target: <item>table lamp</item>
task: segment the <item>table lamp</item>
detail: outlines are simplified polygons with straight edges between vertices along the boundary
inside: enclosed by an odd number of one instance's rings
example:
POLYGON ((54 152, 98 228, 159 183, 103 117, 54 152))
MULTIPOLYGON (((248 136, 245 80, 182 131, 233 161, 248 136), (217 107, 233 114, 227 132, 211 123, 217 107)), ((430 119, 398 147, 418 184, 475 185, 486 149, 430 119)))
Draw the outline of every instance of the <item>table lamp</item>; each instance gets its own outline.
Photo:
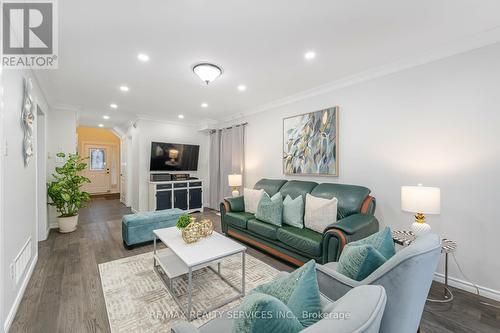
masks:
POLYGON ((241 185, 242 187, 242 175, 240 174, 232 174, 228 175, 228 182, 230 187, 232 187, 232 196, 235 197, 239 196, 239 192, 238 189, 241 185))
POLYGON ((415 213, 415 221, 411 226, 411 231, 417 236, 427 233, 432 229, 425 221, 425 214, 440 214, 440 188, 434 187, 425 187, 420 184, 417 186, 401 186, 401 209, 404 211, 415 213))

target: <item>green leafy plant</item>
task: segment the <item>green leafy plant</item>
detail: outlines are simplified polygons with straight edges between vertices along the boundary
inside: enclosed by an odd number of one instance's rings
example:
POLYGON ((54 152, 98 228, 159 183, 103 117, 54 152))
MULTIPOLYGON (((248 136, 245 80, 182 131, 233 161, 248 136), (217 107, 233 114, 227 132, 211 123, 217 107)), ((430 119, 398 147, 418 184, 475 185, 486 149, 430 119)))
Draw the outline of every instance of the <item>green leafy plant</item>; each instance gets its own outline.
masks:
MULTIPOLYGON (((68 154, 68 158, 65 164, 61 167, 56 167, 55 170, 56 173, 52 174, 54 181, 48 183, 48 195, 51 200, 50 205, 55 206, 61 217, 69 217, 77 215, 80 208, 84 207, 86 203, 90 200, 90 194, 80 190, 82 185, 86 183, 90 183, 90 180, 86 177, 79 175, 80 172, 86 169, 87 165, 84 161, 85 159, 76 154, 68 154)), ((60 158, 66 158, 66 154, 62 153, 58 153, 56 156, 60 158)))
POLYGON ((183 214, 185 215, 181 215, 178 220, 176 226, 179 229, 183 229, 189 225, 191 221, 191 217, 187 214, 183 214))

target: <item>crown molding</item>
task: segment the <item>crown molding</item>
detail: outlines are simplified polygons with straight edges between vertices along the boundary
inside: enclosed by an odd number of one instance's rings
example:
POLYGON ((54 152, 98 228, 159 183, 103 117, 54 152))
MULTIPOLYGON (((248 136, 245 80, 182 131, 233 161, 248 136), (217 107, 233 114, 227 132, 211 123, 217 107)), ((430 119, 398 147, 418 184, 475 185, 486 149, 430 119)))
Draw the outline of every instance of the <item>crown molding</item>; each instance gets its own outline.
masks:
POLYGON ((52 105, 52 109, 63 111, 71 111, 78 112, 82 111, 82 107, 69 104, 59 103, 57 103, 52 105))
POLYGON ((117 126, 115 126, 110 129, 115 135, 121 139, 123 138, 125 134, 122 129, 117 126))
POLYGON ((500 42, 500 26, 492 28, 443 45, 432 50, 407 58, 401 59, 395 62, 377 67, 346 77, 282 98, 276 100, 251 109, 243 110, 240 114, 239 119, 251 115, 274 109, 306 99, 325 94, 343 88, 361 83, 419 66, 470 51, 491 45, 496 44, 500 42))
POLYGON ((138 121, 145 121, 154 122, 173 125, 194 128, 199 129, 201 125, 202 126, 209 124, 214 124, 218 123, 215 120, 206 118, 201 121, 194 122, 189 120, 190 119, 186 119, 183 121, 177 121, 159 118, 154 117, 144 114, 137 114, 135 120, 131 122, 134 123, 138 121))

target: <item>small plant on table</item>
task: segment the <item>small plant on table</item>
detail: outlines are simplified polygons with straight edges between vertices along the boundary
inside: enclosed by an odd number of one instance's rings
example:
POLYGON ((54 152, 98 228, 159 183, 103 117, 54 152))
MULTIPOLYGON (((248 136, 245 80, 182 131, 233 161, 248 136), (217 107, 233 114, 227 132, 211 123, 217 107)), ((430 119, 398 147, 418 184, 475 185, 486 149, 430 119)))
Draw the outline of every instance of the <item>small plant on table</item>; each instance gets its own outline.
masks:
POLYGON ((187 227, 191 222, 191 217, 187 214, 185 214, 180 216, 177 222, 176 227, 181 230, 187 227))

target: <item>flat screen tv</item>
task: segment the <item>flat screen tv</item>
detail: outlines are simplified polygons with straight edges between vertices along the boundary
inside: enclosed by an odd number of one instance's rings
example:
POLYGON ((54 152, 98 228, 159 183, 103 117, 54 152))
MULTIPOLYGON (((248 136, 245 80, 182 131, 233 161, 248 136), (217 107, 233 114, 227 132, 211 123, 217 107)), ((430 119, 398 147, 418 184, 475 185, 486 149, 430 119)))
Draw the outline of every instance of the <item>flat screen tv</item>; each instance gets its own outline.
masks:
POLYGON ((152 142, 151 148, 150 171, 197 171, 198 165, 199 145, 152 142))

